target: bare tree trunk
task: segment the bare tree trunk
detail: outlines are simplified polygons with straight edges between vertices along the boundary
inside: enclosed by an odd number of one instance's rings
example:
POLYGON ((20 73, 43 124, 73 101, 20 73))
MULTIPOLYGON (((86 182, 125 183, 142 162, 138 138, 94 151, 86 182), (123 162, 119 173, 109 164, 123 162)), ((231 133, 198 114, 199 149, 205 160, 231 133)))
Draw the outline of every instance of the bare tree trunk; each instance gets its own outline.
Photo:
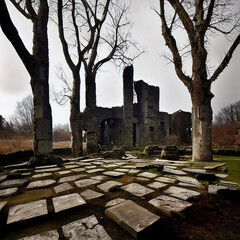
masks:
POLYGON ((96 107, 96 77, 96 73, 91 71, 88 71, 86 74, 85 82, 86 88, 86 108, 89 109, 95 109, 96 107))
POLYGON ((71 99, 70 121, 71 131, 72 136, 71 140, 72 150, 72 155, 74 156, 78 156, 82 155, 82 130, 80 118, 80 76, 78 71, 75 71, 73 74, 73 89, 71 99))

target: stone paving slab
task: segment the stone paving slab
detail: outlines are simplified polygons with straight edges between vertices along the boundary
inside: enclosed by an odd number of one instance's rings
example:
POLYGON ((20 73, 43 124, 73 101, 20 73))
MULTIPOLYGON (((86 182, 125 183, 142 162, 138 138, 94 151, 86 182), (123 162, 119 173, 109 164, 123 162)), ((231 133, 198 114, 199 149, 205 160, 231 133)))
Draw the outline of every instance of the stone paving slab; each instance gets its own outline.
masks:
POLYGON ((94 165, 90 165, 92 166, 86 166, 85 169, 89 169, 87 170, 93 169, 98 167, 94 165))
POLYGON ((197 179, 190 177, 177 176, 177 179, 182 182, 178 183, 179 186, 193 187, 201 189, 204 189, 204 187, 197 179))
POLYGON ((145 182, 149 182, 150 180, 150 179, 142 177, 136 177, 135 179, 136 181, 145 182))
POLYGON ((64 166, 66 170, 67 169, 78 168, 80 166, 78 165, 73 164, 69 164, 64 166))
POLYGON ((177 170, 170 168, 164 167, 163 172, 170 173, 171 174, 183 176, 183 175, 187 175, 187 173, 185 173, 185 172, 181 170, 177 170))
POLYGON ((140 234, 150 226, 151 226, 155 223, 161 218, 144 208, 130 200, 128 200, 112 207, 106 209, 105 214, 114 221, 126 230, 133 236, 138 239, 139 234, 140 234))
POLYGON ((7 222, 7 224, 12 224, 10 223, 18 222, 23 220, 27 220, 38 217, 43 216, 48 214, 47 205, 47 204, 46 200, 37 200, 39 201, 35 201, 19 205, 12 207, 9 210, 7 222))
POLYGON ((119 166, 118 164, 105 164, 103 165, 102 166, 102 167, 109 168, 115 168, 119 166))
POLYGON ((72 173, 72 171, 70 170, 65 170, 61 171, 55 172, 56 175, 61 175, 59 176, 63 175, 66 175, 72 173))
POLYGON ((81 179, 87 177, 87 175, 85 174, 79 174, 77 175, 73 175, 65 177, 60 178, 58 181, 60 183, 68 182, 71 181, 75 181, 79 179, 81 179))
POLYGON ((0 182, 4 181, 8 176, 9 175, 0 175, 0 182))
POLYGON ((0 192, 0 198, 3 197, 9 197, 15 194, 16 192, 17 194, 18 188, 8 188, 6 189, 1 189, 0 192))
POLYGON ((31 177, 35 179, 37 178, 41 178, 53 176, 53 173, 39 173, 41 174, 36 174, 31 177))
POLYGON ((158 176, 158 174, 156 174, 149 172, 143 172, 139 174, 136 176, 141 177, 150 178, 150 179, 154 178, 158 176))
POLYGON ((208 193, 210 194, 217 195, 218 190, 227 189, 229 188, 227 186, 215 185, 209 185, 208 188, 208 193))
POLYGON ((74 172, 82 172, 87 170, 84 168, 75 168, 71 170, 74 172))
POLYGON ((125 173, 129 172, 130 169, 125 168, 121 169, 122 168, 118 168, 114 170, 116 171, 125 173))
POLYGON ((154 182, 147 185, 147 187, 149 187, 153 189, 159 189, 163 188, 167 186, 168 185, 160 182, 154 182))
POLYGON ((57 230, 53 230, 51 231, 50 231, 42 233, 32 236, 19 239, 20 240, 59 240, 59 235, 57 230))
POLYGON ((200 189, 205 189, 203 185, 192 184, 184 182, 180 182, 176 185, 182 187, 188 187, 200 189))
POLYGON ((106 170, 104 169, 99 168, 97 169, 92 169, 85 171, 90 174, 101 172, 106 170))
POLYGON ((91 177, 91 179, 102 181, 108 179, 108 177, 106 176, 100 175, 95 176, 91 177))
POLYGON ((175 197, 183 200, 187 200, 193 197, 199 196, 200 194, 200 193, 195 191, 183 188, 173 186, 164 191, 164 193, 173 197, 175 197))
POLYGON ((112 171, 107 171, 102 173, 104 174, 104 175, 112 177, 117 177, 125 175, 126 174, 122 172, 112 171))
POLYGON ((105 195, 96 191, 90 190, 92 189, 88 189, 84 191, 79 194, 86 200, 90 200, 95 199, 101 197, 102 197, 105 195))
POLYGON ((0 213, 2 209, 6 206, 7 202, 8 201, 2 201, 4 202, 0 202, 0 213))
POLYGON ((176 179, 167 177, 159 177, 154 179, 155 181, 159 181, 165 183, 175 183, 176 181, 176 179))
POLYGON ((104 226, 100 225, 98 221, 94 215, 93 215, 86 218, 78 220, 62 226, 62 231, 66 239, 73 240, 111 240, 111 238, 107 233, 103 227, 104 226))
POLYGON ((31 189, 40 188, 54 186, 52 185, 56 184, 56 181, 51 179, 48 179, 44 180, 40 180, 32 182, 28 184, 27 189, 31 189))
POLYGON ((85 187, 100 183, 100 182, 99 180, 89 179, 82 179, 84 180, 79 180, 74 182, 77 186, 82 188, 85 187))
POLYGON ((186 172, 199 174, 200 173, 206 173, 206 170, 204 169, 198 169, 186 168, 181 169, 186 172))
POLYGON ((7 188, 16 187, 20 187, 29 181, 26 179, 13 179, 11 180, 5 180, 5 181, 0 183, 0 188, 7 188))
POLYGON ((33 172, 38 173, 51 172, 59 171, 61 168, 57 167, 56 168, 52 168, 42 169, 37 169, 33 172))
POLYGON ((221 178, 226 178, 230 175, 228 174, 216 174, 215 173, 216 177, 221 178))
POLYGON ((234 182, 220 180, 220 184, 226 186, 230 187, 234 187, 238 188, 239 184, 234 182))
POLYGON ((131 183, 127 185, 126 185, 120 188, 136 196, 141 197, 153 192, 155 191, 151 189, 141 185, 137 183, 131 183))
POLYGON ((118 198, 111 200, 106 203, 105 206, 106 207, 111 207, 123 202, 127 200, 126 199, 118 198))
POLYGON ((131 174, 135 174, 140 172, 140 170, 133 169, 129 169, 131 170, 127 173, 131 174))
POLYGON ((57 194, 61 192, 67 191, 73 189, 73 188, 69 183, 65 182, 66 183, 63 183, 55 187, 54 188, 54 189, 57 194))
POLYGON ((222 163, 224 164, 220 164, 213 166, 205 166, 204 169, 209 170, 216 170, 218 168, 222 167, 226 165, 226 163, 222 163))
POLYGON ((44 166, 40 166, 34 168, 36 169, 44 169, 53 168, 57 168, 57 165, 46 165, 44 166))
POLYGON ((14 169, 10 171, 10 174, 15 173, 27 172, 29 170, 26 168, 22 169, 14 169))
POLYGON ((191 206, 192 206, 192 204, 185 201, 183 201, 179 199, 172 197, 164 195, 161 195, 149 201, 150 205, 151 204, 163 212, 168 213, 174 212, 177 213, 184 211, 187 208, 191 206))
POLYGON ((56 213, 61 211, 69 209, 80 206, 85 205, 86 205, 86 203, 84 199, 77 193, 73 193, 71 194, 65 195, 53 198, 52 200, 53 202, 54 210, 56 213))
POLYGON ((122 183, 115 181, 111 181, 113 180, 109 181, 108 181, 99 185, 97 185, 98 188, 105 192, 107 192, 116 188, 123 185, 122 183))

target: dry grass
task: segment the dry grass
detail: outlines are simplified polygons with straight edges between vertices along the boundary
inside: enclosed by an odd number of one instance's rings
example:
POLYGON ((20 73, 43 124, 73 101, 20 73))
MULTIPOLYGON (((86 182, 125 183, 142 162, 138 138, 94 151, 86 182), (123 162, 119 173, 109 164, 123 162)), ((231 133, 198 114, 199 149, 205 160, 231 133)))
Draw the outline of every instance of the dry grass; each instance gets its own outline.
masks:
MULTIPOLYGON (((32 150, 33 148, 33 140, 31 139, 26 139, 23 137, 18 137, 14 139, 0 139, 0 154, 4 154, 19 151, 32 150)), ((62 142, 55 142, 53 143, 53 147, 54 149, 65 148, 70 148, 70 141, 66 141, 62 142)))

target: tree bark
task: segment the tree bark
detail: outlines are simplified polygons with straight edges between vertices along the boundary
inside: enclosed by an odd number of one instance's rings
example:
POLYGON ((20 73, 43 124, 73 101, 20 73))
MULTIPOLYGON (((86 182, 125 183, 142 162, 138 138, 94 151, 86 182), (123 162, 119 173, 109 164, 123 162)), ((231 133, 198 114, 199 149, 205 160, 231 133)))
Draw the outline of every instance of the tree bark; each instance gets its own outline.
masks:
POLYGON ((92 71, 88 71, 86 74, 85 82, 86 88, 86 108, 89 109, 95 109, 96 107, 96 80, 95 82, 96 76, 96 72, 92 71))
POLYGON ((80 76, 78 71, 74 71, 76 72, 73 72, 73 89, 71 98, 71 102, 70 107, 71 105, 70 116, 71 133, 72 138, 71 139, 72 155, 77 157, 81 155, 82 155, 82 130, 80 118, 80 76))

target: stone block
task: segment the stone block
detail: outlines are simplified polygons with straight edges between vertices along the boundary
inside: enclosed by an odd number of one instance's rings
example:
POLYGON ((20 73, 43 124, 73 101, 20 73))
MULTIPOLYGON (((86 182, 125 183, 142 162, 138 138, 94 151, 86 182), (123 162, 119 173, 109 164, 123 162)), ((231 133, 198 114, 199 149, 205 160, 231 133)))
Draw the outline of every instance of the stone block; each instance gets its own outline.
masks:
POLYGON ((11 180, 5 180, 4 182, 0 183, 0 188, 7 188, 16 187, 20 187, 29 181, 26 179, 13 179, 11 180))
POLYGON ((20 240, 51 240, 49 239, 54 240, 59 240, 59 235, 57 231, 58 230, 54 230, 50 231, 42 233, 36 235, 23 238, 19 239, 20 240))
POLYGON ((74 175, 60 178, 58 181, 60 183, 68 182, 73 181, 75 181, 79 179, 85 178, 88 176, 84 174, 77 174, 79 175, 74 175))
POLYGON ((159 175, 152 173, 148 172, 144 172, 137 175, 139 177, 151 178, 151 179, 156 177, 159 175))
POLYGON ((56 182, 56 181, 51 179, 48 179, 44 180, 40 180, 29 183, 29 186, 28 184, 27 189, 30 189, 41 188, 53 186, 56 182))
POLYGON ((54 189, 57 194, 61 192, 67 191, 73 189, 73 188, 69 183, 65 182, 66 183, 63 183, 55 187, 54 188, 54 189))
POLYGON ((200 193, 195 191, 183 188, 173 186, 169 188, 164 191, 164 193, 170 195, 170 196, 178 198, 183 200, 187 200, 193 197, 196 197, 200 195, 200 193))
POLYGON ((160 182, 154 182, 147 185, 147 186, 153 189, 159 189, 163 188, 167 186, 168 185, 160 182))
POLYGON ((5 197, 9 197, 15 194, 16 192, 17 194, 18 188, 6 188, 8 189, 4 189, 0 190, 0 198, 3 197, 1 198, 5 197))
POLYGON ((153 190, 148 188, 137 183, 133 183, 126 185, 120 188, 136 196, 141 197, 151 193, 155 191, 153 190))
POLYGON ((104 195, 104 194, 94 191, 90 189, 88 189, 84 191, 79 194, 86 200, 90 200, 95 199, 101 197, 105 196, 104 195))
POLYGON ((104 175, 112 177, 117 177, 125 175, 126 174, 122 172, 112 171, 105 171, 107 172, 103 172, 103 176, 104 175))
POLYGON ((89 186, 100 183, 100 181, 92 179, 85 179, 81 180, 75 181, 75 184, 79 187, 81 188, 89 186))
POLYGON ((104 183, 96 186, 98 187, 98 188, 105 192, 107 192, 116 188, 124 184, 121 183, 116 181, 109 181, 104 183))
POLYGON ((159 178, 155 178, 154 180, 166 183, 175 183, 176 181, 177 180, 173 178, 163 177, 157 177, 159 178))
POLYGON ((106 215, 122 227, 127 231, 133 236, 136 238, 148 228, 158 221, 160 217, 152 213, 146 209, 137 204, 130 200, 128 200, 112 207, 106 209, 105 212, 106 215))

